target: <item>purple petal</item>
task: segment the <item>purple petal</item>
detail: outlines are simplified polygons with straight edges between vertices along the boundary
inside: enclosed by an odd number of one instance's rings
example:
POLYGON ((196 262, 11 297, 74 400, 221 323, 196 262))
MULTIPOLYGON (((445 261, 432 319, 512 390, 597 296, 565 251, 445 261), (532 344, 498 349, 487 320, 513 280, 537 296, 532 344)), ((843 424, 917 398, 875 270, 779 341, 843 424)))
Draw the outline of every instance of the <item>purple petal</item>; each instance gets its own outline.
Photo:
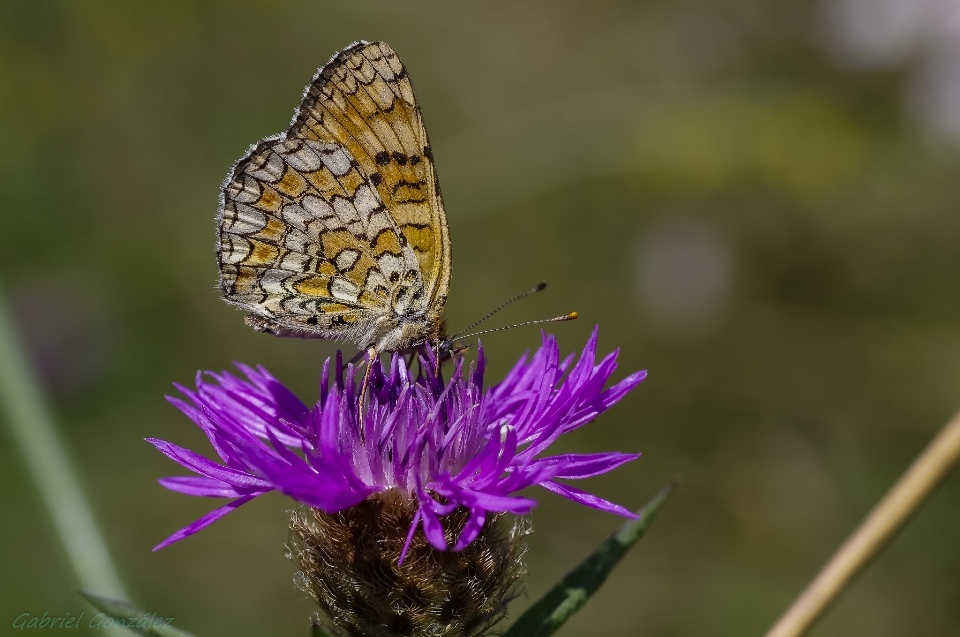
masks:
POLYGON ((602 405, 601 409, 606 410, 618 402, 624 395, 638 386, 647 376, 647 370, 641 370, 628 376, 601 394, 600 401, 602 405))
POLYGON ((535 500, 521 497, 513 497, 484 493, 468 491, 463 491, 465 496, 461 502, 467 506, 482 508, 489 511, 502 512, 508 512, 520 515, 526 514, 537 504, 535 500))
MULTIPOLYGON (((414 533, 422 525, 425 537, 437 550, 448 548, 441 519, 459 506, 470 508, 470 515, 453 548, 461 549, 475 539, 491 511, 528 512, 536 501, 512 495, 534 483, 587 506, 628 516, 632 515, 621 507, 553 480, 583 478, 607 472, 637 457, 624 453, 578 454, 539 457, 560 436, 595 419, 643 380, 644 372, 633 374, 605 389, 617 365, 617 351, 598 359, 596 327, 580 353, 562 358, 555 336, 543 332, 540 348, 520 359, 503 380, 485 391, 482 387, 486 353, 478 342, 478 361, 467 371, 459 358, 448 382, 436 369, 436 354, 429 343, 420 348, 416 378, 404 357, 394 354, 388 367, 382 359, 370 368, 363 421, 364 443, 359 442, 357 367, 344 363, 341 354, 323 364, 319 403, 311 410, 265 369, 237 364, 242 376, 224 372, 198 376, 195 391, 180 387, 184 398, 169 400, 204 431, 223 464, 168 442, 150 439, 159 451, 199 475, 164 478, 160 482, 169 489, 196 496, 246 498, 274 489, 308 505, 332 512, 354 505, 372 493, 393 488, 414 493, 419 503, 401 556, 404 560, 414 533)), ((209 523, 205 518, 170 539, 171 543, 209 523)), ((223 513, 213 512, 210 521, 223 513)))
POLYGON ((441 476, 432 487, 438 493, 448 499, 453 503, 471 508, 482 508, 488 511, 507 512, 518 514, 524 514, 530 511, 536 504, 536 500, 520 497, 511 497, 498 493, 479 491, 461 487, 447 476, 441 476))
POLYGON ((544 458, 534 462, 533 465, 544 464, 556 466, 556 472, 553 477, 569 479, 582 479, 606 473, 628 462, 638 458, 641 454, 628 454, 617 452, 609 452, 593 454, 566 454, 544 458))
POLYGON ((470 517, 460 535, 454 548, 454 551, 461 551, 476 539, 482 529, 486 519, 486 511, 482 508, 477 507, 470 510, 470 517))
POLYGON ((600 510, 630 518, 637 518, 638 516, 621 506, 610 502, 606 500, 570 486, 550 481, 540 482, 540 486, 580 504, 600 510))
POLYGON ((398 566, 403 564, 413 537, 420 523, 422 516, 422 512, 418 509, 414 517, 407 535, 398 562, 398 566))
POLYGON ((434 500, 420 489, 419 495, 420 501, 420 505, 418 510, 422 515, 423 528, 425 536, 432 546, 441 551, 446 551, 447 545, 440 521, 433 512, 428 501, 434 500))
POLYGON ((240 487, 270 488, 270 484, 264 480, 243 472, 225 467, 209 460, 191 451, 169 442, 151 438, 147 438, 146 440, 152 444, 163 454, 185 467, 203 475, 240 487))
POLYGON ((294 422, 303 422, 309 410, 298 397, 275 378, 261 365, 255 370, 241 363, 234 364, 255 384, 263 388, 273 400, 278 417, 294 422))
POLYGON ((188 526, 176 532, 152 549, 154 551, 158 550, 187 537, 195 533, 219 519, 254 498, 257 494, 251 494, 239 498, 209 513, 188 526))
POLYGON ((238 488, 218 480, 202 476, 176 476, 158 479, 158 483, 170 490, 194 496, 229 498, 241 497, 255 492, 259 495, 273 489, 262 489, 238 488))

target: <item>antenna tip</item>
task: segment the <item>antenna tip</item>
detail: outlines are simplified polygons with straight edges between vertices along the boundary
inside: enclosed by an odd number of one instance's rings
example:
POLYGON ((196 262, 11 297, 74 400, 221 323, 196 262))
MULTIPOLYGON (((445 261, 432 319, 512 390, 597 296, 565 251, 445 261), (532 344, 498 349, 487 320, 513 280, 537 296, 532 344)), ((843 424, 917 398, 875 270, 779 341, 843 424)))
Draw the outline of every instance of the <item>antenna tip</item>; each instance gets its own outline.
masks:
POLYGON ((576 311, 572 312, 567 315, 568 320, 573 320, 577 319, 579 315, 576 311))
POLYGON ((545 280, 539 283, 536 287, 536 291, 541 291, 547 287, 547 281, 545 280))

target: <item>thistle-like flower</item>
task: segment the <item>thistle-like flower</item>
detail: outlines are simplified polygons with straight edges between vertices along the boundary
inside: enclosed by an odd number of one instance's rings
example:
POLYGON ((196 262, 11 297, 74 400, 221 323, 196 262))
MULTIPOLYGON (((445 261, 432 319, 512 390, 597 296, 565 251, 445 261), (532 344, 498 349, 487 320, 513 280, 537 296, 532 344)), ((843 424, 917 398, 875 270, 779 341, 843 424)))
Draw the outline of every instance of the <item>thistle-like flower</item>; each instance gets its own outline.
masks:
POLYGON ((576 362, 573 354, 561 361, 554 336, 544 334, 542 345, 529 360, 525 354, 501 382, 483 391, 484 351, 478 346, 476 363, 465 371, 460 358, 448 383, 439 376, 433 352, 426 346, 409 366, 401 355, 392 355, 389 366, 373 360, 362 419, 358 416, 359 390, 356 369, 337 355, 331 383, 330 359, 322 367, 319 402, 310 409, 264 369, 238 365, 246 381, 226 372, 209 374, 214 384, 198 373, 195 390, 177 386, 188 400, 168 398, 204 431, 223 463, 214 462, 173 443, 148 438, 165 455, 198 475, 160 479, 166 488, 191 495, 236 499, 168 537, 155 550, 191 535, 255 497, 276 489, 306 506, 292 512, 290 555, 300 564, 299 583, 332 619, 331 630, 340 635, 475 635, 502 614, 511 586, 523 571, 519 561, 527 526, 512 515, 526 515, 537 502, 514 493, 534 484, 592 508, 634 518, 627 509, 556 480, 585 478, 607 472, 639 456, 619 452, 541 456, 558 437, 591 421, 642 381, 646 372, 637 372, 604 390, 616 366, 616 351, 596 363, 596 329, 576 362))

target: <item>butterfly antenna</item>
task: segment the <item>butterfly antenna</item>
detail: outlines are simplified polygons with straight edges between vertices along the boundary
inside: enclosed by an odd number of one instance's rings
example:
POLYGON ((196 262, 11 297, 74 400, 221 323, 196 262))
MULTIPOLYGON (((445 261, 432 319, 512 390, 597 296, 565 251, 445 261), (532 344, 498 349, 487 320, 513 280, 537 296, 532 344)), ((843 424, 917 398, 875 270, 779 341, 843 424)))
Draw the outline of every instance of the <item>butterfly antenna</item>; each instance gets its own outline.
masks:
POLYGON ((466 332, 472 329, 510 304, 516 301, 536 293, 545 289, 547 285, 546 281, 543 281, 536 286, 504 302, 493 310, 466 328, 448 338, 448 340, 453 340, 458 338, 466 332))
POLYGON ((578 312, 571 312, 571 313, 552 318, 539 320, 529 321, 507 326, 486 330, 458 337, 464 339, 485 334, 511 329, 518 327, 530 325, 554 322, 560 322, 578 319, 578 312))

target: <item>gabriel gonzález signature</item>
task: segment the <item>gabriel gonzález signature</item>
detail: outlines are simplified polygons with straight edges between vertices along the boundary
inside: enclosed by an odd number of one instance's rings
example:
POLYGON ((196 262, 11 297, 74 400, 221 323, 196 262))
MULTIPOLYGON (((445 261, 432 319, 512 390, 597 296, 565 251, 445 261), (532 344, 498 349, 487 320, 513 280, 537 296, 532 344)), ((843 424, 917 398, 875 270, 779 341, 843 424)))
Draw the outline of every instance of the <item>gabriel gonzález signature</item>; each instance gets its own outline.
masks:
MULTIPOLYGON (((155 629, 171 625, 174 617, 162 617, 154 613, 126 618, 115 618, 102 613, 98 613, 90 618, 86 624, 88 628, 96 629, 118 627, 145 630, 155 629)), ((22 613, 13 620, 13 627, 20 630, 33 629, 50 629, 54 628, 73 629, 81 627, 85 611, 74 617, 68 610, 64 615, 52 616, 45 610, 42 615, 34 615, 28 612, 22 613)))

